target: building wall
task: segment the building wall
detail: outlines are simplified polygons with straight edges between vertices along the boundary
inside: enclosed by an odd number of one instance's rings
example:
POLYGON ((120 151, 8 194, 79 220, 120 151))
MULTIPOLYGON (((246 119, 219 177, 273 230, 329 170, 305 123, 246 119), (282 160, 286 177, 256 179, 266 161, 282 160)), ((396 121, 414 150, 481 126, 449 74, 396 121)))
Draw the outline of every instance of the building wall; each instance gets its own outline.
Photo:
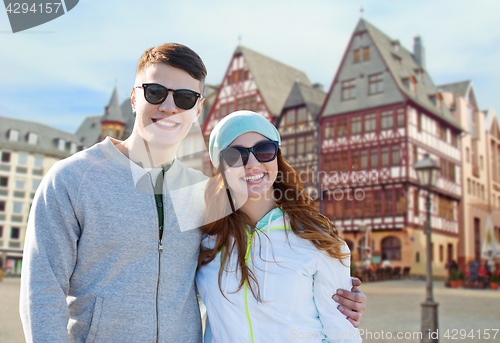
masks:
POLYGON ((2 235, 0 238, 0 249, 4 264, 4 269, 7 273, 20 274, 22 254, 26 232, 27 221, 33 197, 37 188, 43 177, 56 161, 57 162, 60 158, 48 155, 35 154, 29 151, 15 150, 10 150, 0 147, 0 156, 4 153, 10 153, 10 162, 0 162, 0 177, 7 178, 7 187, 0 186, 0 202, 5 202, 5 211, 0 211, 0 227, 2 227, 2 235), (20 230, 18 238, 12 238, 11 236, 16 229, 20 230))

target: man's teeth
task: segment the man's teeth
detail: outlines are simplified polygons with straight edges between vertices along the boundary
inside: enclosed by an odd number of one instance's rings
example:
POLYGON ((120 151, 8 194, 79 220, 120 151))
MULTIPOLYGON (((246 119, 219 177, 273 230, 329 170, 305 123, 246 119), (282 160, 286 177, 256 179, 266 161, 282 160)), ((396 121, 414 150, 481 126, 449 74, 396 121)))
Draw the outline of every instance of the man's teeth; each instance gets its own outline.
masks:
POLYGON ((166 127, 173 127, 177 125, 178 123, 164 121, 160 120, 158 120, 154 122, 156 123, 166 127))
POLYGON ((244 177, 243 180, 248 181, 255 181, 260 179, 264 177, 265 174, 263 173, 261 174, 252 176, 244 177))

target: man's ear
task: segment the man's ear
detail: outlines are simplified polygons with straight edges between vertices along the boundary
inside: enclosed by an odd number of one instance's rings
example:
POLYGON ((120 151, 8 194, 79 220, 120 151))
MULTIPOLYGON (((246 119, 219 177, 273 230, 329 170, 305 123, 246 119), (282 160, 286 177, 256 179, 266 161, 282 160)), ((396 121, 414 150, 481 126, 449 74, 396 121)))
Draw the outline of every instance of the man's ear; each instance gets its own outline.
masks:
POLYGON ((130 93, 131 101, 131 106, 134 114, 136 112, 135 108, 136 96, 135 92, 135 88, 132 88, 131 95, 130 93))
POLYGON ((199 106, 198 107, 196 115, 193 121, 194 122, 198 120, 200 113, 201 113, 205 98, 203 98, 200 102, 199 106))

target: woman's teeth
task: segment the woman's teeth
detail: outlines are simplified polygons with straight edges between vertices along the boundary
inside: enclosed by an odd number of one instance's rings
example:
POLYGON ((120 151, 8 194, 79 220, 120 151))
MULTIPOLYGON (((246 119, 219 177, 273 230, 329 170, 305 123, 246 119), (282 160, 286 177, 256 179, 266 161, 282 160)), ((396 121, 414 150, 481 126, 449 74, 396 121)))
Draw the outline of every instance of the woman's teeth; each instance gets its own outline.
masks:
POLYGON ((157 120, 154 122, 156 123, 163 126, 168 127, 173 127, 179 124, 177 123, 167 121, 157 120))
POLYGON ((252 176, 244 177, 243 180, 248 181, 255 181, 260 179, 264 177, 265 173, 263 173, 261 174, 252 176))

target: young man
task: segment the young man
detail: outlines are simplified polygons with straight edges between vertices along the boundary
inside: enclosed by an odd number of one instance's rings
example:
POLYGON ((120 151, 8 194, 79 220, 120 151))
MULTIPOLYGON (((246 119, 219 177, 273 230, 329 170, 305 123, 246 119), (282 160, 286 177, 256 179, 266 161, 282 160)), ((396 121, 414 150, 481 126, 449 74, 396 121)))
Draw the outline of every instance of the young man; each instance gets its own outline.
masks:
MULTIPOLYGON (((23 263, 20 311, 27 342, 201 342, 201 323, 194 282, 201 234, 197 228, 204 218, 203 188, 206 178, 199 172, 188 168, 174 158, 177 148, 199 115, 203 104, 202 92, 206 73, 205 67, 199 56, 189 48, 178 44, 166 44, 146 51, 139 62, 131 100, 136 116, 133 132, 127 140, 121 141, 110 138, 55 164, 43 180, 34 199, 28 224, 23 263)), ((344 292, 351 300, 341 297, 338 301, 359 312, 342 309, 356 324, 365 308, 366 297, 359 292, 344 292)))

